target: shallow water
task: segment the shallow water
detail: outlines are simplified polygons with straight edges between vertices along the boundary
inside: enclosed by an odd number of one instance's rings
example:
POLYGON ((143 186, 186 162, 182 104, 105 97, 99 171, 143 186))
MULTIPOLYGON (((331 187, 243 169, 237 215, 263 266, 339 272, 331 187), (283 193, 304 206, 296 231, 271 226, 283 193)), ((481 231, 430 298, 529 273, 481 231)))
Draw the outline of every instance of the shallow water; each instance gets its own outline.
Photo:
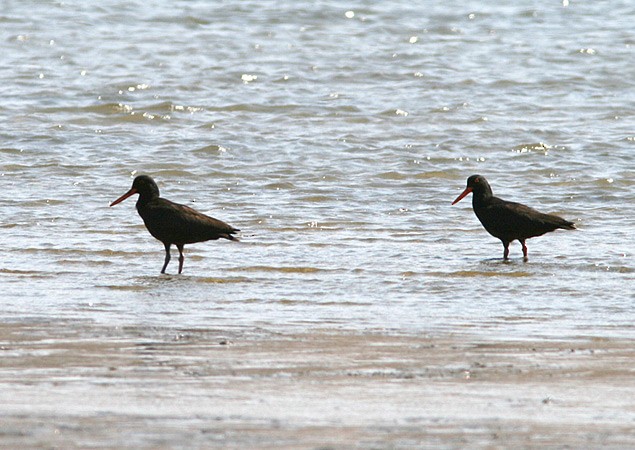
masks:
POLYGON ((72 3, 7 2, 0 18, 3 47, 0 170, 0 214, 5 256, 0 264, 4 320, 85 319, 106 324, 136 322, 190 326, 339 327, 358 330, 381 329, 409 332, 473 329, 490 336, 633 335, 633 224, 630 206, 635 199, 634 162, 633 6, 627 1, 598 4, 509 5, 474 2, 431 3, 422 8, 408 2, 344 7, 337 2, 173 2, 126 2, 90 6, 72 3), (146 232, 131 200, 111 209, 107 204, 126 191, 136 173, 152 174, 166 197, 192 206, 242 229, 242 243, 212 242, 188 246, 183 276, 160 276, 163 247, 146 232), (502 246, 481 228, 467 201, 449 206, 473 172, 487 176, 497 194, 576 221, 579 231, 554 233, 528 241, 530 261, 523 264, 518 243, 512 245, 511 262, 501 262, 502 246))
POLYGON ((152 0, 89 2, 4 1, 0 13, 0 230, 4 247, 0 267, 0 389, 1 443, 9 447, 229 448, 416 447, 523 447, 548 446, 632 448, 632 340, 635 336, 632 204, 635 200, 635 137, 634 6, 629 2, 428 2, 225 2, 152 0), (176 257, 162 276, 163 246, 148 234, 131 200, 109 208, 141 172, 154 176, 164 196, 219 218, 242 230, 241 242, 209 242, 186 246, 185 272, 178 276, 176 257), (474 172, 487 176, 496 194, 575 221, 578 231, 560 231, 528 241, 529 261, 524 263, 519 243, 512 244, 510 261, 502 261, 502 245, 482 229, 467 200, 450 206, 474 172))
MULTIPOLYGON (((23 17, 17 4, 4 15, 6 59, 14 70, 2 77, 10 95, 5 99, 2 222, 8 254, 2 273, 12 297, 23 297, 14 313, 24 313, 24 299, 47 293, 43 312, 117 319, 135 313, 149 299, 199 298, 201 304, 259 305, 272 310, 271 324, 290 316, 286 302, 306 305, 293 313, 322 322, 330 313, 351 310, 348 326, 403 325, 394 318, 418 311, 422 320, 440 303, 455 313, 474 307, 488 315, 515 304, 514 297, 539 300, 555 321, 545 327, 574 327, 586 317, 598 324, 593 305, 606 307, 633 299, 626 284, 631 278, 628 202, 633 199, 631 114, 633 82, 625 75, 605 79, 593 73, 618 72, 632 48, 628 30, 607 19, 604 34, 572 30, 540 43, 532 39, 541 28, 555 34, 559 26, 575 26, 581 6, 548 11, 509 10, 506 24, 495 7, 483 12, 433 13, 410 24, 401 8, 363 10, 350 19, 334 4, 303 8, 287 6, 288 22, 277 9, 258 11, 255 4, 243 11, 197 3, 179 12, 132 4, 126 14, 149 14, 145 22, 127 21, 117 6, 81 12, 68 5, 41 7, 36 16, 23 17), (130 201, 111 211, 106 205, 129 187, 131 173, 146 172, 156 176, 165 196, 193 205, 242 228, 245 235, 242 245, 208 243, 189 247, 185 278, 154 278, 162 260, 161 246, 145 233, 130 201), (483 232, 465 202, 451 209, 449 203, 473 171, 488 175, 497 193, 579 220, 580 232, 554 235, 530 241, 531 262, 506 264, 487 259, 500 256, 499 244, 483 232), (45 29, 51 17, 77 15, 81 27, 45 29), (128 307, 87 312, 86 300, 120 304, 125 297, 128 307), (451 64, 450 54, 462 59, 487 48, 498 57, 451 64), (559 311, 584 310, 575 323, 558 321, 559 311), (579 52, 586 42, 595 53, 579 52)), ((238 319, 261 315, 262 307, 241 308, 238 319)), ((27 308, 36 315, 40 304, 27 308)))

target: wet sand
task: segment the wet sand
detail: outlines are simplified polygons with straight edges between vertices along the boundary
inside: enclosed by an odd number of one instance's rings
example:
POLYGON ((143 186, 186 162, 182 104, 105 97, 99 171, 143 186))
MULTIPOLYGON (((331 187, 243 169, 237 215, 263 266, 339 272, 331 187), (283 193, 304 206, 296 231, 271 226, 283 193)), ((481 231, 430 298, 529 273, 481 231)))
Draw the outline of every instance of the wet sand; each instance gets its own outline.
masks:
POLYGON ((5 448, 361 448, 484 447, 491 448, 566 447, 635 448, 635 352, 632 340, 586 338, 582 337, 563 340, 494 340, 467 334, 403 335, 382 330, 363 333, 329 329, 290 334, 239 328, 233 330, 160 328, 140 326, 111 327, 79 322, 21 323, 0 324, 0 447, 5 448))

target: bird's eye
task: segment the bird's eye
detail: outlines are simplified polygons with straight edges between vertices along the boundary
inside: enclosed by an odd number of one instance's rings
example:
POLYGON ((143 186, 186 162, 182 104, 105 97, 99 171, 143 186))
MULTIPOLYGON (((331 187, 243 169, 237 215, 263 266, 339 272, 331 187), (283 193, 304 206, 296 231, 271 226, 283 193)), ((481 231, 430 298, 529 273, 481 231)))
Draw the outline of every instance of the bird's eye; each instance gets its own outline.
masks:
POLYGON ((480 181, 479 177, 478 179, 477 177, 474 181, 474 183, 479 183, 480 181))

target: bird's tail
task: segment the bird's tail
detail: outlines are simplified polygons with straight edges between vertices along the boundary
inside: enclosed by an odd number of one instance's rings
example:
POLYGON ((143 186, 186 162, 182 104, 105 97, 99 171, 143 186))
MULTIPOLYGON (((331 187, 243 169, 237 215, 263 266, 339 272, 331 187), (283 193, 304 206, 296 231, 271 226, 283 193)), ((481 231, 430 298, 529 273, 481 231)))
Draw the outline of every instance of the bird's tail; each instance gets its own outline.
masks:
POLYGON ((241 230, 233 228, 229 231, 228 232, 221 235, 220 237, 233 241, 235 241, 239 242, 241 240, 237 237, 233 235, 241 230))
POLYGON ((563 222, 560 226, 561 229, 565 229, 572 230, 577 229, 574 223, 569 221, 563 220, 563 222))

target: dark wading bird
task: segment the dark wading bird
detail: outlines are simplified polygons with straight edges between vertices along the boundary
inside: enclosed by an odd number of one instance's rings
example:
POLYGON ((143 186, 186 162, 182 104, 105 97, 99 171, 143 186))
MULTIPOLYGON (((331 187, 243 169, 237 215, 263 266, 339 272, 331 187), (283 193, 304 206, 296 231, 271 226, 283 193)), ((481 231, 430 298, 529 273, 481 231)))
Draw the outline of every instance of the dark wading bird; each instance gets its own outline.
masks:
POLYGON ((165 247, 165 261, 160 273, 164 273, 170 261, 170 248, 173 243, 179 251, 179 275, 182 271, 184 260, 183 250, 185 244, 193 243, 222 238, 237 241, 238 239, 232 235, 239 231, 239 230, 221 221, 205 215, 185 205, 175 203, 160 197, 158 186, 150 176, 140 175, 134 179, 131 189, 119 198, 111 203, 111 207, 121 202, 134 194, 140 194, 135 206, 151 235, 163 243, 165 247))
POLYGON ((528 258, 528 254, 525 240, 534 237, 559 229, 575 229, 575 224, 555 215, 542 213, 525 205, 508 201, 495 197, 489 184, 483 176, 473 175, 467 179, 467 188, 451 203, 454 205, 470 193, 473 194, 472 203, 474 212, 486 230, 495 237, 501 240, 504 247, 504 259, 508 259, 509 245, 512 241, 517 240, 521 243, 525 262, 528 258))

